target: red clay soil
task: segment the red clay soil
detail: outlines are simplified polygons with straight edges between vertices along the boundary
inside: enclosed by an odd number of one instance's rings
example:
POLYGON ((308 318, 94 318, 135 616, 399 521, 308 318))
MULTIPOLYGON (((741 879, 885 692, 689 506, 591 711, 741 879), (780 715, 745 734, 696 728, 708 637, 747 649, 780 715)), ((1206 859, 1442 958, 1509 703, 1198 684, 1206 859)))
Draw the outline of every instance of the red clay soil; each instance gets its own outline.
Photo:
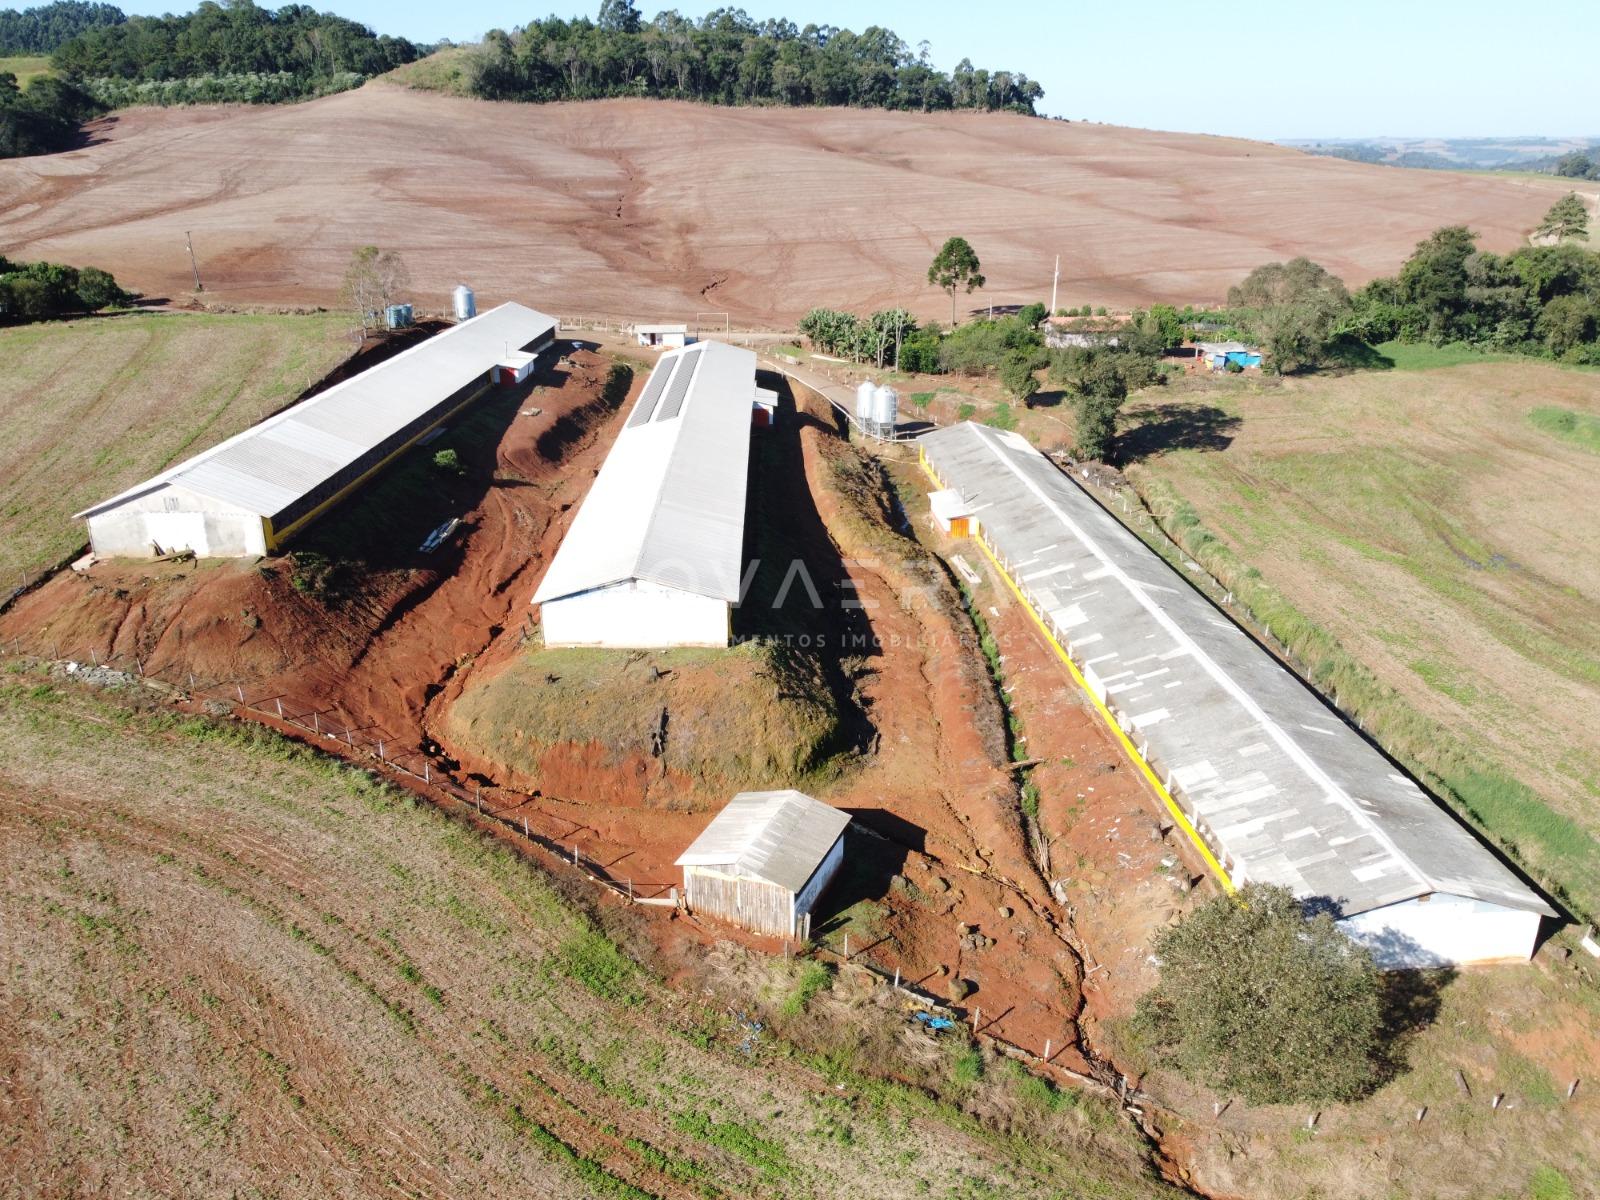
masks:
POLYGON ((1216 882, 1167 816, 1159 798, 1137 771, 1094 707, 977 545, 969 540, 936 539, 941 554, 959 553, 984 579, 973 592, 1002 655, 1010 705, 1023 730, 1023 757, 1039 761, 1029 775, 1039 792, 1039 826, 1045 871, 1066 895, 1066 917, 1090 956, 1085 985, 1085 1024, 1128 1016, 1137 1000, 1156 980, 1150 945, 1155 934, 1196 900, 1215 894, 1216 882))
MULTIPOLYGON (((493 479, 468 509, 452 512, 447 483, 440 483, 441 516, 460 515, 467 531, 455 546, 429 556, 397 550, 361 576, 359 588, 342 600, 322 600, 295 588, 289 561, 172 563, 107 562, 83 576, 65 570, 0 617, 0 635, 64 657, 138 658, 146 672, 180 684, 194 674, 203 689, 242 687, 250 701, 282 704, 286 713, 359 729, 395 754, 419 749, 422 712, 432 689, 449 678, 457 663, 485 648, 493 631, 522 621, 536 568, 555 547, 551 518, 580 497, 606 448, 598 434, 611 415, 599 399, 609 361, 578 351, 567 366, 537 376, 542 392, 522 404, 494 449, 493 479)), ((398 543, 414 546, 432 525, 393 531, 398 543)), ((323 521, 340 521, 339 509, 323 521)))
MULTIPOLYGON (((288 564, 100 564, 86 578, 65 571, 0 618, 0 636, 71 657, 137 656, 148 673, 182 685, 191 671, 219 699, 240 685, 251 703, 308 722, 350 730, 357 749, 377 744, 418 771, 427 751, 433 772, 452 767, 452 747, 435 744, 442 710, 474 676, 519 653, 529 597, 623 417, 595 408, 607 362, 579 352, 570 371, 539 377, 547 390, 518 406, 544 412, 510 418, 494 452, 494 481, 463 514, 468 534, 443 562, 402 553, 370 570, 353 598, 329 603, 296 590, 288 564)), ((1023 841, 1014 780, 1003 764, 998 713, 963 615, 950 603, 900 602, 924 584, 895 563, 862 558, 845 563, 881 647, 860 687, 877 732, 877 747, 824 798, 858 813, 870 832, 855 839, 852 882, 837 889, 834 908, 866 900, 849 914, 882 940, 867 948, 858 932, 851 951, 944 997, 953 978, 969 981, 968 1012, 981 1008, 986 1031, 1037 1052, 1050 1040, 1058 1066, 1086 1067, 1073 1047, 1080 1004, 1078 963, 1023 841)), ((577 772, 568 795, 531 797, 496 787, 495 764, 466 761, 456 778, 483 781, 486 807, 527 821, 531 832, 580 847, 587 858, 644 887, 676 881, 672 860, 704 825, 705 816, 621 802, 616 788, 587 788, 577 772)), ((839 516, 825 460, 842 447, 821 421, 812 421, 801 435, 805 477, 825 522, 839 516)), ((661 935, 668 943, 723 934, 661 916, 661 935)))
POLYGON ((419 305, 440 310, 457 282, 473 283, 486 303, 515 298, 548 310, 689 320, 702 310, 729 310, 735 321, 788 324, 816 303, 858 309, 906 304, 922 316, 949 320, 948 300, 924 281, 928 261, 944 238, 959 232, 975 244, 989 282, 978 303, 1028 303, 1048 295, 1054 256, 1062 255, 1061 303, 1216 302, 1253 267, 1304 253, 1354 285, 1395 270, 1417 242, 1441 225, 1469 224, 1495 252, 1518 245, 1565 185, 1351 163, 1259 142, 997 114, 753 108, 626 100, 540 105, 475 102, 378 83, 303 104, 129 109, 91 123, 89 145, 74 152, 0 162, 0 253, 102 267, 147 295, 186 298, 192 286, 183 235, 191 230, 208 299, 224 303, 333 304, 352 249, 375 241, 406 256, 419 305))

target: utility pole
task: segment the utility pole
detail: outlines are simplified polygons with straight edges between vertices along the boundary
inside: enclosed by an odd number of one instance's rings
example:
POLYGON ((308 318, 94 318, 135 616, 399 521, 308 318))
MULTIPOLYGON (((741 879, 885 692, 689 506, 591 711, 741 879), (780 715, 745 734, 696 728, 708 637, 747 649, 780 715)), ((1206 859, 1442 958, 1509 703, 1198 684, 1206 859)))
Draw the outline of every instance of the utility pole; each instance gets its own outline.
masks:
POLYGON ((196 292, 203 292, 203 287, 192 244, 192 234, 186 230, 186 242, 193 272, 196 292))
POLYGON ((1055 261, 1055 266, 1052 286, 1051 301, 1049 316, 1054 316, 1057 310, 1057 297, 1059 278, 1060 257, 1057 253, 1055 261))

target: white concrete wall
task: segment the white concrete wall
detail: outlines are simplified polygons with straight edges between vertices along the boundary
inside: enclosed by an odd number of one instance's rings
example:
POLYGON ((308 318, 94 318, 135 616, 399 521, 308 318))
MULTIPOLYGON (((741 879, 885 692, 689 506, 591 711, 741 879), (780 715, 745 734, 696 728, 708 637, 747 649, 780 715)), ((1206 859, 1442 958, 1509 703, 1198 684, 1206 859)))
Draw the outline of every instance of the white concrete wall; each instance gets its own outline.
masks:
POLYGON ((643 581, 631 581, 544 603, 540 612, 546 646, 600 646, 626 648, 654 648, 678 646, 727 646, 730 635, 728 602, 643 581))
POLYGON ((98 557, 153 557, 152 542, 158 543, 165 553, 187 548, 200 557, 240 557, 264 555, 267 551, 264 522, 258 514, 233 512, 218 507, 215 502, 183 489, 161 488, 147 495, 135 497, 115 508, 89 518, 87 522, 92 549, 98 557))
POLYGON ((1376 909, 1341 920, 1338 924, 1352 939, 1370 947, 1380 968, 1427 967, 1497 961, 1527 961, 1534 951, 1541 921, 1540 914, 1437 892, 1430 896, 1376 909))

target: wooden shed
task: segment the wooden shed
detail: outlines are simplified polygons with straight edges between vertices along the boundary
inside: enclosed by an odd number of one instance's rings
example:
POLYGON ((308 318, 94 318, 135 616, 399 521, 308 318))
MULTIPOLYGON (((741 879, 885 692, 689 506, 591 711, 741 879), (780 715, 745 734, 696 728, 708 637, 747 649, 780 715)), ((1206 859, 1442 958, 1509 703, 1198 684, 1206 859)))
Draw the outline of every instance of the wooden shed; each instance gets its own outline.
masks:
POLYGON ((761 934, 802 939, 809 936, 811 911, 842 863, 844 835, 850 816, 799 791, 791 789, 737 794, 677 860, 684 873, 684 900, 690 911, 724 920, 761 934))

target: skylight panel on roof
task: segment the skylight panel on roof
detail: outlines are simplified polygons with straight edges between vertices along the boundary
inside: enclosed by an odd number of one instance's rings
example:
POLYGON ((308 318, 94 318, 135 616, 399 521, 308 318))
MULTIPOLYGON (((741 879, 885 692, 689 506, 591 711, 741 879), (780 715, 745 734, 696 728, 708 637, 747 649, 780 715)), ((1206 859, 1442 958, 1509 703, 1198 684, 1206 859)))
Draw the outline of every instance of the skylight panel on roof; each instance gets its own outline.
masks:
POLYGON ((673 376, 679 359, 673 358, 660 364, 650 377, 632 413, 625 424, 628 429, 643 425, 650 420, 668 380, 673 376))
POLYGON ((687 352, 680 356, 681 364, 675 374, 667 391, 665 400, 654 420, 663 421, 675 419, 680 415, 700 356, 699 349, 687 352))

